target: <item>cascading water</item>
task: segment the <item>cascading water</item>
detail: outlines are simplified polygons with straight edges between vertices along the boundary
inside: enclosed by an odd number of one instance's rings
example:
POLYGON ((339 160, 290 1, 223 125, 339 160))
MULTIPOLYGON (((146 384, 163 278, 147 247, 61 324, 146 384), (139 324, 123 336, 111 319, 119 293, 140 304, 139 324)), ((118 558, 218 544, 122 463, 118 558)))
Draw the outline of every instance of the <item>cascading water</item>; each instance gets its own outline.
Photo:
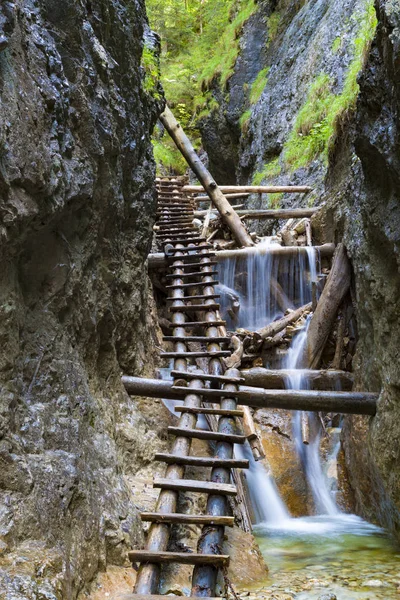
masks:
MULTIPOLYGON (((301 411, 295 411, 293 419, 293 430, 297 452, 301 460, 313 497, 315 503, 315 507, 318 514, 336 515, 339 512, 327 484, 326 478, 323 472, 321 462, 319 450, 320 446, 320 428, 313 413, 306 414, 311 424, 311 429, 315 432, 309 444, 303 443, 303 439, 301 427, 301 411)), ((307 383, 304 377, 304 371, 300 368, 306 342, 307 338, 308 321, 305 327, 294 339, 291 347, 288 352, 285 364, 286 368, 294 371, 288 379, 288 388, 295 389, 307 389, 307 383)))
POLYGON ((253 330, 263 327, 277 317, 282 315, 287 308, 294 308, 309 303, 312 299, 312 281, 316 281, 316 252, 314 248, 299 248, 298 254, 287 257, 277 255, 269 251, 275 245, 268 239, 256 247, 255 252, 249 252, 246 257, 235 258, 229 258, 220 262, 218 267, 220 284, 218 290, 221 294, 221 307, 230 328, 238 327, 253 330), (235 298, 240 306, 239 311, 232 310, 232 302, 235 298))

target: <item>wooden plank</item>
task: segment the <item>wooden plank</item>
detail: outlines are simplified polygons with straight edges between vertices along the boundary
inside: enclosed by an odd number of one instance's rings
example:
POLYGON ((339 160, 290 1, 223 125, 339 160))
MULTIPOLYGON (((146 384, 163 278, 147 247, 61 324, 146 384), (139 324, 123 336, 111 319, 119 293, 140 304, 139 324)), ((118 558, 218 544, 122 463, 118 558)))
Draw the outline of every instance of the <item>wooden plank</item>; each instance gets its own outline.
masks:
POLYGON ((168 564, 173 563, 195 565, 212 565, 218 567, 227 566, 229 563, 229 555, 205 554, 170 552, 163 552, 140 550, 129 551, 128 556, 131 562, 168 564))
MULTIPOLYGON (((185 342, 218 343, 220 344, 225 343, 229 343, 231 339, 230 337, 218 337, 196 336, 164 336, 163 339, 164 341, 173 342, 178 342, 180 341, 185 342)), ((175 326, 179 328, 179 325, 175 326)))
MULTIPOLYGON (((168 269, 177 269, 182 270, 187 269, 207 267, 208 268, 212 266, 216 266, 218 263, 215 261, 208 260, 206 263, 200 262, 184 264, 179 265, 173 264, 168 265, 168 269)), ((206 276, 213 271, 205 272, 201 271, 199 275, 206 276)), ((180 261, 182 257, 175 257, 174 261, 180 261)), ((198 260, 203 257, 198 255, 194 257, 198 260)))
POLYGON ((153 487, 156 488, 178 491, 185 491, 202 493, 217 494, 232 496, 236 495, 237 491, 235 486, 231 484, 226 484, 195 480, 182 479, 154 478, 153 487))
POLYGON ((188 251, 198 250, 212 248, 212 244, 208 243, 203 239, 202 239, 200 243, 194 247, 190 246, 185 246, 177 248, 174 248, 168 251, 168 254, 173 254, 177 252, 188 251))
MULTIPOLYGON (((165 277, 169 279, 179 279, 191 277, 204 277, 209 276, 218 275, 218 271, 216 270, 205 271, 195 271, 190 273, 174 274, 166 274, 165 277)), ((217 264, 216 262, 212 262, 208 263, 202 263, 194 265, 195 264, 187 265, 183 265, 180 267, 174 267, 182 270, 186 267, 196 267, 200 266, 205 267, 213 266, 217 264)))
MULTIPOLYGON (((250 193, 305 193, 310 192, 314 189, 309 186, 292 186, 287 186, 219 186, 219 188, 222 192, 229 193, 237 193, 241 192, 250 193)), ((183 193, 196 193, 204 191, 203 186, 191 185, 187 185, 182 188, 183 193)))
POLYGON ((202 408, 183 406, 175 406, 174 408, 175 412, 181 413, 198 414, 206 414, 219 416, 238 417, 243 417, 245 411, 241 410, 228 409, 212 408, 202 408))
POLYGON ((187 300, 192 301, 190 300, 195 300, 212 299, 219 298, 222 296, 219 294, 210 294, 208 295, 199 295, 174 297, 170 297, 166 298, 167 303, 168 302, 172 302, 178 300, 186 301, 187 300))
POLYGON ((180 372, 182 371, 172 370, 171 372, 171 376, 176 378, 191 379, 195 378, 203 380, 207 380, 212 382, 231 383, 242 383, 246 380, 241 377, 232 377, 220 375, 215 375, 204 373, 180 372))
MULTIPOLYGON (((195 312, 202 311, 200 312, 208 311, 219 310, 220 306, 218 303, 211 303, 209 304, 197 304, 193 305, 173 306, 169 306, 168 309, 171 313, 178 312, 195 312)), ((174 300, 180 300, 179 298, 174 300)))
POLYGON ((177 256, 176 255, 172 256, 166 255, 166 259, 168 264, 175 261, 181 261, 185 262, 193 259, 199 261, 199 259, 207 258, 211 257, 215 257, 216 254, 215 251, 202 253, 201 254, 194 248, 192 248, 193 254, 185 254, 177 256))
MULTIPOLYGON (((207 358, 205 357, 215 358, 226 357, 231 355, 231 351, 217 351, 213 352, 203 351, 195 351, 193 352, 166 352, 160 353, 160 358, 207 358)), ((181 325, 178 326, 181 327, 181 325)))
MULTIPOLYGON (((206 440, 215 441, 221 441, 233 444, 237 443, 240 444, 244 444, 247 438, 243 435, 222 433, 218 432, 195 429, 184 428, 169 426, 168 429, 168 433, 175 436, 180 437, 186 437, 206 440)), ((202 389, 200 393, 202 393, 202 389)))
MULTIPOLYGON (((287 209, 255 210, 237 210, 237 214, 243 219, 254 219, 258 220, 269 219, 280 219, 303 218, 308 218, 314 215, 319 210, 316 208, 309 209, 305 208, 299 209, 287 209)), ((208 212, 209 211, 204 210, 200 211, 194 211, 194 218, 200 218, 205 217, 208 212)), ((212 214, 217 214, 217 211, 212 211, 212 214)))
POLYGON ((157 453, 153 459, 170 464, 174 464, 190 466, 207 467, 222 467, 230 469, 237 468, 241 468, 245 469, 249 468, 249 461, 240 459, 224 459, 216 457, 206 457, 184 456, 178 456, 171 454, 157 453))
POLYGON ((180 324, 173 324, 172 327, 175 327, 190 328, 198 326, 211 327, 223 326, 227 323, 226 322, 222 320, 214 320, 210 321, 199 321, 187 322, 180 324))
POLYGON ((172 513, 168 514, 164 513, 154 513, 141 513, 140 516, 142 521, 149 522, 179 524, 193 524, 201 526, 205 525, 224 526, 233 527, 234 523, 234 516, 193 515, 180 513, 172 513))
MULTIPOLYGON (((173 598, 178 598, 181 600, 198 600, 199 596, 193 597, 195 596, 180 596, 182 595, 177 596, 173 594, 168 594, 167 596, 163 595, 138 594, 121 594, 123 595, 112 596, 111 600, 167 600, 173 598)), ((224 597, 207 597, 207 600, 224 600, 224 597)))
POLYGON ((189 283, 177 284, 166 286, 166 289, 178 289, 182 288, 182 289, 198 287, 209 287, 207 286, 213 287, 219 284, 219 280, 212 280, 214 281, 206 282, 197 282, 189 283))

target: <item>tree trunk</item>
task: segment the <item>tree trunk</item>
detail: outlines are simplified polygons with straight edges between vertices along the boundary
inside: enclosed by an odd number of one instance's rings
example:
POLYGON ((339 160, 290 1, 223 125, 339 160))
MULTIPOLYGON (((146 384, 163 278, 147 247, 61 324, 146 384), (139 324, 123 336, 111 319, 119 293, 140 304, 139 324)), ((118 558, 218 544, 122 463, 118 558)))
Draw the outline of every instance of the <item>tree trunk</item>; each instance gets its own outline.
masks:
POLYGON ((196 175, 215 206, 221 214, 222 220, 232 233, 233 237, 239 246, 244 247, 249 247, 254 245, 242 222, 211 176, 198 157, 190 141, 177 121, 170 109, 167 107, 160 117, 162 123, 174 141, 176 145, 196 175))
POLYGON ((291 312, 287 315, 280 319, 271 323, 265 327, 255 332, 254 333, 254 337, 260 339, 264 339, 275 336, 278 333, 284 329, 290 324, 296 321, 305 313, 311 311, 312 304, 310 303, 291 312))
POLYGON ((324 348, 338 311, 339 307, 344 299, 350 287, 351 277, 351 269, 344 245, 341 243, 337 247, 334 257, 331 271, 328 277, 324 288, 309 326, 305 351, 304 361, 307 366, 312 369, 318 368, 324 348))

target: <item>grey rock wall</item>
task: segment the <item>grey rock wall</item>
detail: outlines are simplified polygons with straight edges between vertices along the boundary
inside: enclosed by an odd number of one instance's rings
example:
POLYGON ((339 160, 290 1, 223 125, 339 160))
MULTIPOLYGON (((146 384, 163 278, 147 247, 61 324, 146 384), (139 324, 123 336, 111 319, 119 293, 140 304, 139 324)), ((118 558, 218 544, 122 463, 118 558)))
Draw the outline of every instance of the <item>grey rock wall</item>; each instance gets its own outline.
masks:
POLYGON ((75 598, 106 564, 124 564, 127 549, 142 542, 142 532, 128 478, 150 463, 155 448, 162 447, 159 422, 141 414, 134 400, 128 398, 120 383, 120 372, 151 374, 153 365, 155 335, 145 259, 149 250, 155 207, 153 161, 149 136, 161 107, 142 87, 141 51, 147 25, 143 0, 99 0, 18 0, 0 4, 0 490, 0 597, 11 600, 75 598))

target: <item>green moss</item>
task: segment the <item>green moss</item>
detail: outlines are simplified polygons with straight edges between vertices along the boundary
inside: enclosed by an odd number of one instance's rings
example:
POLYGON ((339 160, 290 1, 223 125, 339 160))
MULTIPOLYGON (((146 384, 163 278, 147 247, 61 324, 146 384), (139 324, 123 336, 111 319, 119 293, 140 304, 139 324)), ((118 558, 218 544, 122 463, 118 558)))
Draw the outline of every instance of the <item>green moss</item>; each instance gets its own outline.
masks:
POLYGON ((338 52, 342 45, 342 39, 339 35, 338 37, 336 37, 332 44, 332 51, 335 55, 338 52))
POLYGON ((141 63, 144 73, 144 79, 143 88, 146 93, 152 95, 156 99, 161 99, 161 94, 159 90, 160 77, 158 57, 152 48, 145 45, 143 48, 141 63))
POLYGON ((242 115, 239 120, 239 122, 242 132, 244 132, 247 130, 251 115, 251 109, 247 109, 242 115))
POLYGON ((272 194, 268 194, 268 208, 275 209, 277 209, 281 207, 281 202, 283 198, 284 194, 282 193, 276 193, 272 194))
POLYGON ((262 170, 257 172, 253 175, 252 184, 255 185, 261 185, 265 181, 274 177, 277 177, 281 172, 281 166, 279 162, 279 157, 265 164, 262 170))
POLYGON ((269 17, 267 22, 268 38, 266 46, 268 50, 271 43, 276 39, 281 19, 281 14, 279 11, 275 11, 269 17))
POLYGON ((321 73, 312 84, 306 100, 298 114, 292 131, 284 147, 284 159, 287 165, 293 170, 306 166, 315 158, 320 157, 327 163, 329 153, 333 148, 337 136, 343 122, 355 108, 359 90, 357 79, 358 74, 363 68, 375 30, 377 22, 373 0, 369 0, 365 13, 353 15, 359 25, 357 36, 353 43, 353 58, 347 71, 342 91, 339 95, 332 92, 332 82, 327 74, 321 73))
POLYGON ((270 70, 270 66, 266 68, 261 70, 258 74, 251 87, 249 99, 251 104, 256 104, 261 96, 263 91, 267 84, 268 80, 268 74, 270 70))
MULTIPOLYGON (((236 15, 226 26, 216 46, 213 50, 211 57, 207 60, 200 75, 200 83, 204 89, 208 89, 214 78, 219 77, 222 85, 225 85, 233 73, 237 58, 239 54, 239 35, 244 25, 256 10, 257 6, 253 0, 250 0, 245 2, 241 1, 239 9, 236 15)), ((230 2, 232 8, 236 2, 230 2)))

